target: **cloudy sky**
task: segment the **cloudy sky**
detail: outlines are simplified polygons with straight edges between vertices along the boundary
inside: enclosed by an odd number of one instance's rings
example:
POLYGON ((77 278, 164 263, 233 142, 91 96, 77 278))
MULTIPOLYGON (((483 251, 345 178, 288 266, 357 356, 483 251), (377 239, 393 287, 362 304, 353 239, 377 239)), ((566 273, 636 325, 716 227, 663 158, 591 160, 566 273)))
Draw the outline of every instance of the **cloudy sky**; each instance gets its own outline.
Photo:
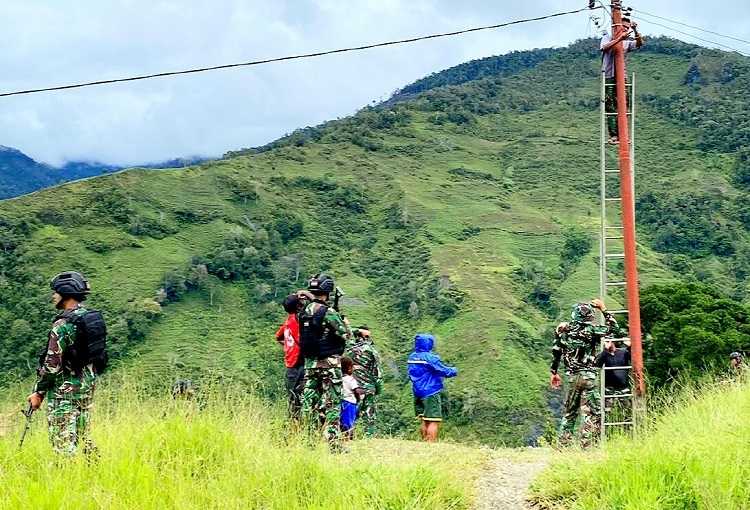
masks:
MULTIPOLYGON (((132 164, 192 155, 218 156, 231 149, 261 145, 297 128, 350 114, 366 104, 388 97, 395 89, 425 75, 471 59, 538 47, 561 46, 594 33, 586 13, 445 39, 285 63, 59 92, 0 98, 0 145, 15 147, 41 161, 57 165, 67 160, 94 160, 117 164, 132 164)), ((0 92, 243 61, 363 44, 501 22, 582 7, 588 2, 565 0, 512 1, 399 0, 107 0, 1 0, 0 11, 0 92)), ((632 0, 633 7, 750 41, 750 17, 746 0, 632 0)), ((666 34, 706 45, 643 20, 640 27, 647 34, 666 34)), ((680 28, 750 53, 750 45, 680 28)))

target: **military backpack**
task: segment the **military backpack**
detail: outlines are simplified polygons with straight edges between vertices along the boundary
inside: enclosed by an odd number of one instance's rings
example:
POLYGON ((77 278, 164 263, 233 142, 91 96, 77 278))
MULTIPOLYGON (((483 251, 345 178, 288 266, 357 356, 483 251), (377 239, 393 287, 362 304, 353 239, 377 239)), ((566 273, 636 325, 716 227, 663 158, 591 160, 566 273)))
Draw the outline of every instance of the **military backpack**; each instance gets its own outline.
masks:
POLYGON ((325 318, 330 308, 321 302, 313 302, 318 305, 307 305, 298 315, 298 320, 300 331, 300 346, 303 359, 323 359, 331 356, 343 354, 345 346, 345 339, 332 330, 325 318))
POLYGON ((92 364, 99 376, 106 370, 108 363, 107 340, 107 329, 102 313, 96 310, 88 310, 82 314, 78 314, 73 311, 69 311, 62 314, 65 319, 76 327, 76 334, 72 345, 67 348, 63 355, 63 361, 65 365, 71 372, 79 374, 85 366, 92 364))

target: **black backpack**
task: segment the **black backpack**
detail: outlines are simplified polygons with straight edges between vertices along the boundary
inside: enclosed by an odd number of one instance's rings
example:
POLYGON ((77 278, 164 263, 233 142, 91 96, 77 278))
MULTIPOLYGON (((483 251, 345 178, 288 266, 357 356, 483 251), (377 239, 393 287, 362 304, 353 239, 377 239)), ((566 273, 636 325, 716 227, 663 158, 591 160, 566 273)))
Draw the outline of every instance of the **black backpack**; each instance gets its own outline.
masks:
POLYGON ((325 320, 326 315, 329 309, 328 306, 318 302, 319 306, 313 314, 307 313, 307 307, 298 315, 298 319, 300 330, 300 341, 301 353, 304 359, 322 359, 332 356, 339 356, 343 354, 345 349, 346 339, 338 334, 325 320))
POLYGON ((63 361, 65 365, 71 372, 79 374, 86 365, 93 364, 96 372, 99 376, 106 370, 108 363, 108 355, 106 347, 107 328, 102 313, 96 310, 89 310, 82 314, 78 314, 74 312, 66 312, 61 316, 76 327, 76 334, 73 344, 67 348, 63 355, 63 361))
POLYGON ((321 351, 321 347, 326 328, 324 324, 324 319, 327 312, 327 306, 321 304, 313 314, 309 314, 306 307, 298 314, 298 320, 300 331, 300 351, 304 359, 319 359, 321 351))

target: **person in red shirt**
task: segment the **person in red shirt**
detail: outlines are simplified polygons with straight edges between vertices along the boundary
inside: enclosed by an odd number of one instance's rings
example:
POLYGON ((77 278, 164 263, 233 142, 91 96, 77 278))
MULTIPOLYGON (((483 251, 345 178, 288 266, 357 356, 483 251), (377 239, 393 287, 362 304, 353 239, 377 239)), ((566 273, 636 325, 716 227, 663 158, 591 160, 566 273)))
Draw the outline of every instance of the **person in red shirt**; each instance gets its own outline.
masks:
POLYGON ((304 306, 306 296, 295 293, 286 297, 282 305, 288 316, 275 335, 277 342, 283 346, 284 352, 284 361, 286 368, 286 375, 285 386, 288 393, 288 407, 290 416, 296 420, 300 420, 302 403, 301 399, 304 386, 304 360, 300 354, 299 327, 297 316, 298 311, 304 306))

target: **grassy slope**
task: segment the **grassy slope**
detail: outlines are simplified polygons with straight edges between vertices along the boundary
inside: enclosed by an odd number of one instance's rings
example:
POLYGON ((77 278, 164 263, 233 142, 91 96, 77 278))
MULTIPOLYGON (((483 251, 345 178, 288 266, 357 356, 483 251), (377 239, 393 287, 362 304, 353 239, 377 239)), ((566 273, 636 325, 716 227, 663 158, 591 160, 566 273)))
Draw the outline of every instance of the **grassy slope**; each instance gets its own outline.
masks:
POLYGON ((750 499, 747 439, 750 435, 750 426, 747 417, 750 412, 750 388, 746 383, 726 382, 704 391, 685 391, 679 398, 674 398, 667 409, 638 440, 622 439, 612 441, 603 452, 559 456, 546 473, 535 483, 534 492, 541 506, 546 508, 662 510, 746 508, 750 499))
POLYGON ((39 415, 22 451, 17 450, 18 427, 0 431, 0 508, 28 508, 51 509, 62 507, 128 509, 330 509, 371 508, 376 509, 469 508, 472 502, 472 486, 487 452, 456 445, 430 445, 394 440, 357 441, 348 455, 331 455, 322 442, 311 446, 304 435, 290 431, 281 410, 270 408, 237 392, 216 391, 200 411, 191 403, 154 400, 140 396, 137 389, 126 381, 118 380, 100 393, 93 438, 99 450, 99 461, 91 465, 81 456, 65 464, 65 470, 49 456, 49 448, 39 415))
MULTIPOLYGON (((25 246, 25 262, 45 276, 65 267, 79 267, 91 277, 95 290, 94 305, 119 310, 153 296, 166 270, 186 265, 191 256, 209 252, 231 228, 245 228, 243 216, 262 217, 278 206, 303 212, 310 193, 270 180, 279 176, 333 177, 340 182, 360 184, 372 201, 365 216, 356 220, 381 249, 396 234, 382 226, 382 211, 397 201, 420 227, 416 235, 428 248, 436 268, 468 296, 460 314, 440 324, 425 319, 411 323, 384 309, 382 297, 355 265, 369 254, 361 248, 320 254, 314 248, 317 239, 343 218, 307 216, 305 234, 295 247, 311 249, 308 264, 333 269, 349 296, 358 300, 346 310, 354 322, 369 321, 388 363, 388 412, 397 431, 410 422, 409 388, 403 377, 408 338, 417 329, 433 329, 439 336, 438 348, 445 359, 459 366, 462 375, 448 386, 462 413, 448 422, 448 435, 492 442, 520 443, 537 435, 550 415, 546 404, 547 348, 541 333, 551 320, 524 300, 527 290, 512 278, 512 271, 527 261, 538 261, 550 269, 558 265, 564 227, 575 224, 596 231, 598 210, 598 115, 593 109, 575 108, 551 96, 545 105, 528 113, 510 109, 479 117, 467 127, 429 124, 426 113, 415 111, 409 125, 399 131, 380 132, 384 148, 372 153, 346 142, 311 143, 303 147, 287 147, 183 170, 157 172, 133 171, 48 190, 0 205, 0 210, 31 217, 52 206, 75 212, 91 208, 91 193, 116 191, 126 194, 132 207, 145 217, 174 219, 175 211, 186 208, 202 212, 205 224, 176 223, 180 231, 163 239, 132 236, 105 221, 78 229, 52 225, 36 230, 25 246), (260 199, 247 205, 233 201, 220 180, 226 175, 256 181, 260 199), (510 187, 449 174, 457 166, 487 173, 510 187), (106 254, 93 253, 82 245, 92 235, 113 246, 106 254), (464 239, 458 234, 467 227, 480 227, 478 235, 464 239), (532 338, 531 348, 518 341, 520 336, 532 338)), ((270 337, 274 327, 265 307, 255 310, 244 297, 253 291, 242 284, 226 284, 212 308, 204 295, 189 295, 183 302, 167 305, 130 364, 145 366, 166 385, 176 376, 195 376, 196 370, 240 379, 244 385, 265 388, 280 372, 278 351, 270 337)), ((731 161, 695 150, 696 132, 671 124, 644 108, 638 115, 637 189, 660 186, 690 187, 697 181, 724 184, 731 161)), ((632 66, 639 74, 639 91, 665 95, 679 85, 689 62, 671 56, 647 54, 633 56, 632 66)), ((591 254, 555 290, 554 299, 565 310, 573 301, 594 297, 598 284, 596 242, 591 254)), ((588 66, 595 76, 596 60, 564 64, 553 59, 502 83, 504 88, 523 87, 529 78, 566 73, 570 66, 588 66)), ((643 284, 675 277, 644 243, 640 249, 643 284)), ((568 92, 568 101, 597 97, 598 84, 594 77, 568 92)))

